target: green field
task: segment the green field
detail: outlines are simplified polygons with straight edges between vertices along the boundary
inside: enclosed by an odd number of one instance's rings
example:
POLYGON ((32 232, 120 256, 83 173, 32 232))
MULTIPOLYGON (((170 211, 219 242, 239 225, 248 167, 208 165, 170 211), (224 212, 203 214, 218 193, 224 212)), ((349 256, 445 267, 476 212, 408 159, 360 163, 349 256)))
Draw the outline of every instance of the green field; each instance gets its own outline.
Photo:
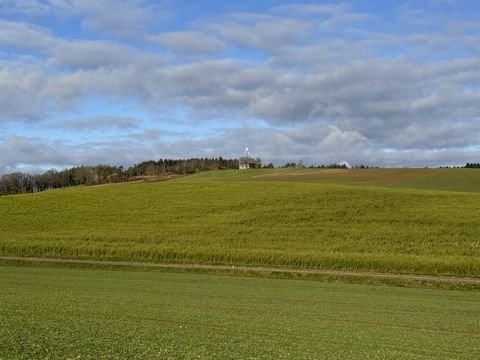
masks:
MULTIPOLYGON (((167 181, 70 188, 34 194, 0 197, 0 255, 196 264, 226 264, 450 275, 480 277, 480 171, 467 169, 263 170, 207 172, 167 181)), ((21 267, 5 261, 0 263, 0 359, 323 359, 371 358, 376 359, 474 359, 480 351, 480 296, 478 291, 440 290, 359 284, 170 272, 80 269, 47 266, 21 267)))
POLYGON ((474 359, 480 352, 480 292, 420 289, 293 280, 282 280, 176 273, 117 271, 0 266, 0 359, 315 359, 474 359))
POLYGON ((304 169, 300 170, 225 171, 204 173, 170 181, 73 188, 34 194, 0 197, 0 255, 9 255, 186 263, 259 265, 388 272, 480 276, 480 171, 464 169, 380 169, 341 171, 304 169), (453 179, 458 179, 456 191, 442 191, 453 179))
POLYGON ((435 190, 443 190, 459 192, 480 192, 480 171, 476 169, 420 169, 416 168, 380 169, 275 169, 250 170, 246 172, 231 171, 215 172, 206 172, 195 175, 196 181, 211 181, 240 180, 302 182, 322 183, 400 188, 435 190))

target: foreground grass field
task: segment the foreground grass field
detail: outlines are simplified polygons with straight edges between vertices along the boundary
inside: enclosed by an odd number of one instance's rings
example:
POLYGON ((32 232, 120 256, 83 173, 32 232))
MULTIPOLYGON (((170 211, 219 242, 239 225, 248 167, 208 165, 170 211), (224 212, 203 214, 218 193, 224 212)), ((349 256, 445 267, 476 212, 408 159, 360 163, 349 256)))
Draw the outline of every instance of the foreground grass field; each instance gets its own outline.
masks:
POLYGON ((263 265, 370 271, 455 275, 480 277, 480 192, 465 191, 474 187, 472 179, 480 173, 458 169, 447 169, 433 176, 429 170, 375 170, 360 170, 345 175, 327 170, 314 172, 281 170, 233 171, 205 173, 173 181, 77 188, 26 195, 0 197, 0 255, 9 255, 188 263, 263 265), (428 176, 445 177, 443 182, 429 180, 430 188, 446 183, 445 178, 462 178, 457 192, 398 188, 405 187, 407 182, 425 182, 428 176), (369 177, 368 186, 354 179, 360 176, 369 177), (373 184, 386 182, 397 188, 388 188, 373 184), (344 178, 343 185, 337 185, 339 176, 344 178), (398 173, 402 171, 404 182, 398 173))
POLYGON ((480 293, 445 290, 416 289, 292 280, 281 280, 189 274, 0 266, 0 359, 213 359, 453 359, 475 359, 480 352, 480 293))

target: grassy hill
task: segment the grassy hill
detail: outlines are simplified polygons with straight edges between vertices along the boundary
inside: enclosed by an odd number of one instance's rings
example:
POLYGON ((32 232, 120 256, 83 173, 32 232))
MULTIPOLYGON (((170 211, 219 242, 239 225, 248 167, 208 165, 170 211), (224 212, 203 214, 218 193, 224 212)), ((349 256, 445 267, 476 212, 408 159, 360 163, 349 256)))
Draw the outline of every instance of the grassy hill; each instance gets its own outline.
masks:
POLYGON ((170 181, 153 183, 119 184, 109 186, 81 187, 35 194, 0 197, 0 255, 11 255, 164 262, 268 265, 333 269, 480 276, 480 172, 476 169, 451 169, 265 170, 227 171, 203 173, 170 181))
POLYGON ((225 171, 220 174, 216 172, 207 172, 195 175, 198 180, 240 180, 263 181, 302 182, 317 183, 327 183, 351 185, 372 186, 433 190, 443 190, 459 192, 480 192, 480 169, 421 169, 415 168, 409 169, 306 169, 259 169, 246 172, 230 171, 225 171))

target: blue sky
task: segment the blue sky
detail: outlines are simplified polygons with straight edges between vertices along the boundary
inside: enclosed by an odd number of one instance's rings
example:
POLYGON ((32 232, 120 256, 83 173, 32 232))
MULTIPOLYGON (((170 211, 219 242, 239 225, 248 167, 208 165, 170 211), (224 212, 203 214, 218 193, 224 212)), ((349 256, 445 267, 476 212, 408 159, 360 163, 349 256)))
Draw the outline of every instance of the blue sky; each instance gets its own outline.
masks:
POLYGON ((379 166, 420 166, 460 165, 480 160, 480 2, 471 0, 377 1, 255 1, 39 0, 0 0, 0 174, 16 171, 38 172, 53 167, 60 169, 77 165, 105 163, 127 166, 147 159, 224 156, 239 157, 247 145, 252 154, 275 164, 301 160, 309 165, 344 161, 379 166))

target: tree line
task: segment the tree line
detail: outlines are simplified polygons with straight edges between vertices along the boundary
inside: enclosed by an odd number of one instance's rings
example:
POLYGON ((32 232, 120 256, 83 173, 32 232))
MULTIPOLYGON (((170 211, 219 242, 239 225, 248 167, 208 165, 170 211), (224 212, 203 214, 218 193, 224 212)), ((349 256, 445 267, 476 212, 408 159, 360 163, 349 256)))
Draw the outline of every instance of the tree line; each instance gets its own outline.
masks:
POLYGON ((101 184, 122 182, 134 180, 146 176, 165 176, 177 174, 180 175, 191 174, 200 171, 227 169, 238 169, 238 159, 224 159, 220 157, 218 158, 167 159, 145 161, 126 168, 122 166, 114 166, 101 164, 94 166, 78 166, 59 171, 54 169, 49 170, 41 174, 35 175, 20 172, 16 172, 4 175, 0 177, 0 195, 30 193, 72 186, 83 185, 97 185, 101 184))
POLYGON ((480 168, 480 163, 467 163, 465 166, 465 168, 480 168))
MULTIPOLYGON (((348 169, 348 166, 345 164, 332 163, 332 164, 311 165, 307 167, 311 169, 348 169)), ((307 168, 303 163, 304 162, 300 160, 298 163, 294 162, 288 162, 282 166, 279 167, 281 168, 307 168)), ((352 168, 357 169, 368 169, 379 168, 377 167, 370 166, 362 164, 360 165, 356 165, 352 166, 352 168)))

